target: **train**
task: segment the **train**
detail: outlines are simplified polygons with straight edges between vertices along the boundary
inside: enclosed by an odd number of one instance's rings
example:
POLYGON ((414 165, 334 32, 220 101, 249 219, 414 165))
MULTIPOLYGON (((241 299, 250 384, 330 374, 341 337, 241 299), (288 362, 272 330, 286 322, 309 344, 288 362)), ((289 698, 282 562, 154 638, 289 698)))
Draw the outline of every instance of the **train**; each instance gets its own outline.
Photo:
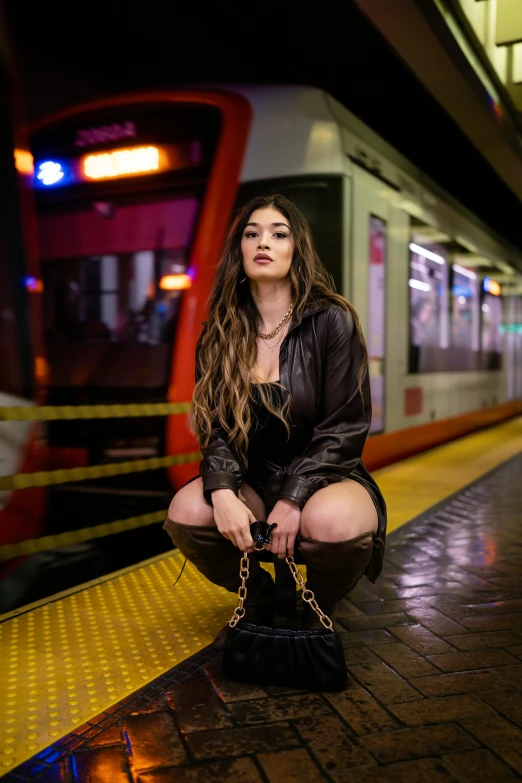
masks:
MULTIPOLYGON (((38 249, 37 272, 24 278, 31 317, 38 318, 39 347, 33 344, 36 400, 49 405, 64 405, 190 401, 194 384, 194 354, 225 232, 236 209, 258 193, 279 192, 296 202, 310 223, 318 253, 340 292, 356 305, 367 342, 373 406, 371 430, 363 458, 371 470, 522 411, 522 249, 511 246, 330 95, 314 86, 204 85, 103 98, 46 118, 29 129, 35 218, 31 226, 38 249)), ((38 437, 47 466, 87 465, 192 452, 197 449, 186 415, 95 421, 54 421, 35 432, 23 424, 0 425, 0 458, 9 453, 3 472, 19 471, 38 437)), ((157 471, 87 483, 88 492, 167 496, 198 471, 196 462, 157 471)), ((0 530, 5 530, 8 511, 21 502, 19 490, 2 495, 0 530)), ((43 533, 46 500, 42 497, 33 528, 43 533)), ((75 502, 81 505, 82 485, 73 486, 75 502)))

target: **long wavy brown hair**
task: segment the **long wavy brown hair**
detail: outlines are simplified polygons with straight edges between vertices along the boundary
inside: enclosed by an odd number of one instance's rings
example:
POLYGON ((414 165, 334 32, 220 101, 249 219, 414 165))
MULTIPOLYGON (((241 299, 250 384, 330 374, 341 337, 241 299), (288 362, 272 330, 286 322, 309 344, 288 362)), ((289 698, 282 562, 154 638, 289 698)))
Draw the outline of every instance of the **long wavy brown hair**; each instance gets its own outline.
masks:
POLYGON ((252 404, 256 399, 264 404, 269 411, 282 421, 290 435, 289 416, 291 398, 289 394, 282 408, 277 408, 267 387, 258 383, 253 371, 257 358, 256 336, 262 319, 253 299, 247 282, 240 283, 244 277, 241 243, 244 230, 255 210, 270 207, 279 211, 289 223, 295 245, 289 276, 293 304, 292 323, 300 323, 304 309, 320 302, 330 302, 352 313, 357 334, 364 351, 364 357, 357 373, 358 386, 362 398, 362 381, 367 365, 367 352, 357 312, 351 303, 336 292, 333 278, 322 265, 314 246, 310 229, 304 216, 294 203, 282 195, 273 194, 256 197, 238 211, 226 237, 221 258, 217 267, 209 302, 209 314, 198 343, 196 354, 197 380, 190 411, 191 426, 202 448, 207 446, 214 430, 219 427, 223 430, 228 442, 244 458, 248 450, 248 433, 255 420, 252 404))

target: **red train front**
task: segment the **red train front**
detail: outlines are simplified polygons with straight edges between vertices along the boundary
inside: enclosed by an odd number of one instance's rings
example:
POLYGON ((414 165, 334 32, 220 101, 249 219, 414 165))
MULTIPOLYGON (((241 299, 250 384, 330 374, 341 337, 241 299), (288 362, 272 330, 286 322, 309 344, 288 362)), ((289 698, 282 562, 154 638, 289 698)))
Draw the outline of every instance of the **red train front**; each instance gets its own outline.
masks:
MULTIPOLYGON (((233 202, 250 113, 243 97, 198 92, 139 95, 89 106, 48 119, 32 132, 41 270, 44 305, 44 330, 48 369, 45 398, 47 404, 66 405, 190 400, 193 384, 193 353, 212 276, 233 202)), ((176 416, 167 427, 162 417, 50 423, 49 446, 79 449, 78 461, 97 464, 109 461, 195 451, 185 416, 176 416)), ((135 473, 131 479, 134 490, 158 487, 158 473, 135 473)), ((175 485, 194 472, 194 464, 173 468, 171 478, 175 485)))

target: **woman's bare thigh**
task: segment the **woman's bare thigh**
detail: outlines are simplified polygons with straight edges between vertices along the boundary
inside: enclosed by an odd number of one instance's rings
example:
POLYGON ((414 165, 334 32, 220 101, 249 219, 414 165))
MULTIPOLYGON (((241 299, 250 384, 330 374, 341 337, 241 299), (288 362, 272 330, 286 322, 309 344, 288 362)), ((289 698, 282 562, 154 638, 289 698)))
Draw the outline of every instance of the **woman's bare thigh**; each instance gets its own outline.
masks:
MULTIPOLYGON (((215 525, 213 510, 211 506, 207 503, 203 495, 203 483, 202 478, 198 477, 184 486, 174 495, 169 508, 168 516, 174 521, 180 524, 207 526, 215 525)), ((264 502, 255 490, 249 484, 244 483, 238 494, 239 499, 248 507, 257 519, 266 520, 266 512, 264 502)))
POLYGON ((378 527, 378 518, 375 506, 367 489, 359 482, 348 478, 340 482, 333 483, 316 491, 305 505, 302 512, 300 533, 305 537, 328 542, 345 541, 368 532, 375 533, 378 527))

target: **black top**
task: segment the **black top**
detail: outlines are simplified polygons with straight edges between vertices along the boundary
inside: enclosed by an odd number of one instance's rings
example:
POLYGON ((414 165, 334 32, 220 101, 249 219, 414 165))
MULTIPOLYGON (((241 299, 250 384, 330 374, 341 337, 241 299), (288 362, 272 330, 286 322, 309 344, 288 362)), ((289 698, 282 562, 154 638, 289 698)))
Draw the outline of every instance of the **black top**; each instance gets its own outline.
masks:
MULTIPOLYGON (((254 387, 255 399, 253 405, 254 422, 249 431, 249 447, 248 452, 249 462, 261 460, 281 466, 287 466, 295 455, 290 451, 287 431, 282 421, 273 414, 262 404, 257 383, 254 387)), ((267 393, 271 396, 271 401, 276 408, 281 408, 285 400, 285 391, 275 382, 268 382, 263 384, 267 393)))

